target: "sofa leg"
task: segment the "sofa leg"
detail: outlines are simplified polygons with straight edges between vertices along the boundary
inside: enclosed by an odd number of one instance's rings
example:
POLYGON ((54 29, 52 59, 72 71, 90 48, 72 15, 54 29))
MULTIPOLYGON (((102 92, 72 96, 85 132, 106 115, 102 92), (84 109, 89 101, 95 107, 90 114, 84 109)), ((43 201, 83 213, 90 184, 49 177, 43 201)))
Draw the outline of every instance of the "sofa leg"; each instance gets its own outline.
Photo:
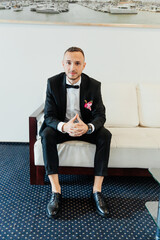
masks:
POLYGON ((34 166, 36 165, 32 166, 32 167, 30 171, 30 184, 33 185, 45 185, 44 179, 45 175, 45 170, 44 166, 34 166))
POLYGON ((44 166, 36 166, 36 184, 39 185, 45 185, 44 179, 45 175, 45 170, 44 166))

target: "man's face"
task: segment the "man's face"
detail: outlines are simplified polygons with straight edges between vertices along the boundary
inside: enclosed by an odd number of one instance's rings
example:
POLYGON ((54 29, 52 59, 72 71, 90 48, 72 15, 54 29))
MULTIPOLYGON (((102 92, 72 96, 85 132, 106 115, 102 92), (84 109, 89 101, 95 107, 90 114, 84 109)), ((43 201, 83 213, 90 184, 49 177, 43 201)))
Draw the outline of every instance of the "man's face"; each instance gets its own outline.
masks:
POLYGON ((79 81, 80 77, 82 72, 85 67, 86 63, 85 63, 83 54, 80 52, 66 52, 63 59, 62 64, 64 68, 64 70, 68 78, 71 82, 71 83, 75 83, 79 81))

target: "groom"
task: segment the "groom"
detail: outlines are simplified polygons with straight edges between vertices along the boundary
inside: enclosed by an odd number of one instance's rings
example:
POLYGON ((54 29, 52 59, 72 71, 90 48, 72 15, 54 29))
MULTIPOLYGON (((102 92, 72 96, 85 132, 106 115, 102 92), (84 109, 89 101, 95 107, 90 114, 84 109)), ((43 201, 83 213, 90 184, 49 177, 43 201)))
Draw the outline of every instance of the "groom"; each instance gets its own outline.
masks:
POLYGON ((57 150, 57 144, 67 141, 74 140, 78 140, 96 144, 96 150, 94 164, 94 179, 93 190, 91 194, 91 198, 96 209, 99 214, 104 217, 109 217, 109 210, 105 199, 101 192, 103 180, 107 174, 111 137, 111 133, 103 126, 106 120, 105 113, 105 108, 102 101, 101 92, 101 83, 82 73, 86 65, 84 53, 82 49, 75 47, 71 47, 65 51, 62 63, 64 70, 64 72, 52 77, 48 79, 46 98, 44 113, 44 121, 40 131, 43 151, 43 155, 46 173, 48 176, 51 184, 52 190, 51 198, 47 206, 47 215, 51 218, 55 218, 60 214, 61 210, 62 197, 58 174, 59 160, 57 150))

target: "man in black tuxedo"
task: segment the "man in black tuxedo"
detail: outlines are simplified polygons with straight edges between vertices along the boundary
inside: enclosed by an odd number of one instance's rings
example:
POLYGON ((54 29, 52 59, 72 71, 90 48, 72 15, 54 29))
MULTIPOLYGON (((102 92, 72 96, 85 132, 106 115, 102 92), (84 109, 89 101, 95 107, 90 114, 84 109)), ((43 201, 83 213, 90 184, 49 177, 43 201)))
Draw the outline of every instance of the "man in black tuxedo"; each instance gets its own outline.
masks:
POLYGON ((111 137, 111 133, 103 126, 106 120, 105 113, 105 108, 102 101, 101 92, 101 84, 97 81, 82 73, 82 72, 86 65, 84 53, 82 49, 75 47, 70 47, 64 54, 63 60, 62 62, 65 72, 59 74, 48 79, 46 98, 44 113, 44 121, 40 131, 43 150, 43 155, 46 172, 49 178, 51 184, 52 190, 51 198, 47 206, 47 215, 51 218, 55 218, 60 214, 62 201, 61 188, 59 183, 58 172, 59 162, 57 150, 57 144, 60 143, 71 140, 80 140, 96 144, 96 150, 94 164, 94 179, 93 190, 91 194, 92 200, 97 212, 104 217, 109 217, 109 210, 106 201, 101 192, 103 180, 107 174, 111 137))

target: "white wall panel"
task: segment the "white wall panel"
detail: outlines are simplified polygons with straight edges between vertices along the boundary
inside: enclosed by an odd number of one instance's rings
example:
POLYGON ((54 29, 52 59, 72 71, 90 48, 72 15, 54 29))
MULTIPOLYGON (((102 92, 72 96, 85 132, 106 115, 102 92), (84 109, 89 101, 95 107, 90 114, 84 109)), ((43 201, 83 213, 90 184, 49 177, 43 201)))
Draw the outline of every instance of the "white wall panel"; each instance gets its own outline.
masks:
POLYGON ((0 141, 15 142, 29 142, 28 129, 28 116, 43 102, 43 92, 46 87, 47 78, 62 71, 61 62, 64 50, 73 45, 81 47, 85 51, 87 64, 85 72, 100 81, 115 82, 160 82, 160 70, 159 63, 160 49, 159 45, 160 39, 160 29, 121 28, 94 27, 74 26, 63 26, 12 24, 0 24, 0 107, 1 111, 0 118, 0 141))

